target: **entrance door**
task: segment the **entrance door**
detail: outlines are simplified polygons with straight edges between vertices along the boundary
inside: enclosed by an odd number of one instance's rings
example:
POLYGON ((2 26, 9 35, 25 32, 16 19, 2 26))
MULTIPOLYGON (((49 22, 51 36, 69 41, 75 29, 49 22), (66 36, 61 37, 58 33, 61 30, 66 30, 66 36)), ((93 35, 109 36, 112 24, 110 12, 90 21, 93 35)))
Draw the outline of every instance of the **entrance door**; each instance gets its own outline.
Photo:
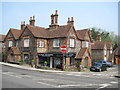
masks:
POLYGON ((11 58, 10 61, 14 61, 14 56, 15 55, 11 54, 11 58))
POLYGON ((29 58, 28 54, 24 54, 24 60, 25 64, 28 64, 28 60, 29 58))
POLYGON ((88 66, 88 57, 85 57, 84 62, 84 67, 87 68, 88 66))

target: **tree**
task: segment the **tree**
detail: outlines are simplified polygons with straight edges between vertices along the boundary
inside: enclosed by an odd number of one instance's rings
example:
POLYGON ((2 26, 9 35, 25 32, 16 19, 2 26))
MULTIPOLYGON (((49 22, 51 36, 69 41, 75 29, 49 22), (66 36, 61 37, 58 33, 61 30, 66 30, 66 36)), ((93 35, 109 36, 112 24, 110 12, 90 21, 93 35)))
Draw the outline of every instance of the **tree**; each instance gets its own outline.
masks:
POLYGON ((90 30, 92 34, 92 39, 96 41, 96 39, 97 41, 100 36, 101 38, 101 40, 104 41, 111 42, 114 46, 115 44, 120 42, 120 36, 117 35, 113 32, 109 32, 104 30, 100 28, 93 27, 93 28, 90 29, 90 30))

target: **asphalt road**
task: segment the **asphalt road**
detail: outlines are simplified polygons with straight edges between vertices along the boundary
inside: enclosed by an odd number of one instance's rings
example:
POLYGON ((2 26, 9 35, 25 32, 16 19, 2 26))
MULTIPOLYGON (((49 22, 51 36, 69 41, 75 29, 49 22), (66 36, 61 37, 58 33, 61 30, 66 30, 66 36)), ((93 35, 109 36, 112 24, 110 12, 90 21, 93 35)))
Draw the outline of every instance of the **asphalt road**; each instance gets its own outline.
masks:
POLYGON ((113 77, 112 75, 116 73, 117 73, 117 71, 112 69, 104 72, 94 72, 76 73, 77 72, 73 73, 66 72, 64 73, 53 73, 41 72, 25 70, 11 67, 3 65, 2 66, 2 70, 0 70, 0 73, 2 73, 2 88, 96 88, 96 90, 99 90, 105 88, 118 88, 118 78, 113 77))

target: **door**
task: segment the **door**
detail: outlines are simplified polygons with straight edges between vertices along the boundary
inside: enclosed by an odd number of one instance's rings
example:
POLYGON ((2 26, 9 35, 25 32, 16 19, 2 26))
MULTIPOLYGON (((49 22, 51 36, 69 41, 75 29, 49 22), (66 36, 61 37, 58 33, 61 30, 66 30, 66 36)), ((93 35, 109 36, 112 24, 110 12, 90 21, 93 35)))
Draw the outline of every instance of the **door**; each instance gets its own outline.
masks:
POLYGON ((88 66, 88 57, 85 57, 84 62, 84 67, 87 68, 88 66))
POLYGON ((28 61, 29 57, 28 54, 24 54, 24 60, 25 64, 26 64, 30 63, 28 61))
POLYGON ((11 54, 11 58, 10 61, 14 61, 14 56, 15 55, 11 54))

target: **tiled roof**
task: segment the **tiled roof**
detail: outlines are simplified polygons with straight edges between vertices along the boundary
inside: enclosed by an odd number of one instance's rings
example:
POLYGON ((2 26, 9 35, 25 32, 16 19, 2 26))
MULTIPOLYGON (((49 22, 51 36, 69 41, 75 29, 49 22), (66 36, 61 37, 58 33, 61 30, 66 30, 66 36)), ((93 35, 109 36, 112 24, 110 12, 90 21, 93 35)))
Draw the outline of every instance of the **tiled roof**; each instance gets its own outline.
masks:
POLYGON ((85 53, 85 51, 88 49, 86 48, 81 48, 79 52, 78 51, 78 55, 77 53, 75 58, 82 58, 85 53))
POLYGON ((6 35, 4 35, 0 34, 0 41, 4 41, 4 39, 6 35))
POLYGON ((10 30, 15 38, 16 39, 18 39, 22 31, 17 29, 10 29, 10 30))
POLYGON ((66 37, 68 32, 69 32, 69 31, 71 27, 70 25, 60 26, 57 27, 57 30, 51 30, 48 28, 49 29, 35 26, 27 25, 28 28, 32 33, 35 37, 47 38, 51 38, 62 37, 66 37))
POLYGON ((105 45, 105 42, 103 41, 96 41, 95 40, 94 45, 91 45, 91 49, 104 49, 105 45))
POLYGON ((110 42, 106 42, 107 49, 111 49, 112 45, 112 43, 110 42))
POLYGON ((106 44, 107 49, 111 49, 112 45, 112 43, 103 41, 95 41, 93 45, 91 45, 92 49, 104 49, 104 48, 106 44))
POLYGON ((84 38, 86 33, 88 30, 89 29, 86 29, 82 30, 76 30, 78 38, 81 40, 82 40, 86 39, 84 38))
POLYGON ((21 54, 20 50, 18 49, 20 48, 15 47, 11 47, 11 51, 12 50, 14 54, 21 54))

